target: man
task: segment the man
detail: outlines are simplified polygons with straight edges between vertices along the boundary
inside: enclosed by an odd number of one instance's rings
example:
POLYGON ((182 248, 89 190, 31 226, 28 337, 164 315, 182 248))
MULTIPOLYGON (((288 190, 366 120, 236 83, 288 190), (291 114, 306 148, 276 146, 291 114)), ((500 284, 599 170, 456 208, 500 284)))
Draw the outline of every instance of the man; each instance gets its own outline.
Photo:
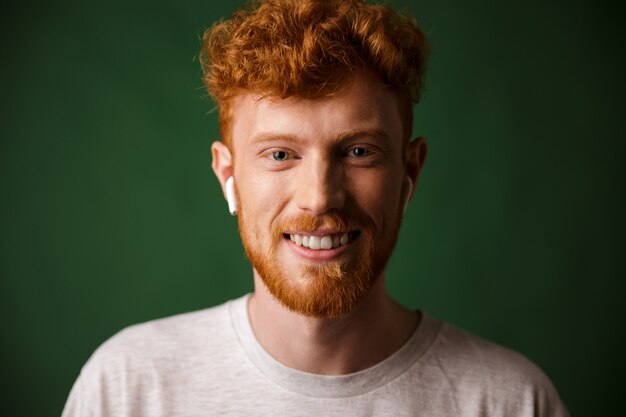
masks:
POLYGON ((413 193, 426 156, 427 145, 423 137, 410 141, 413 103, 418 101, 425 62, 425 38, 411 20, 380 6, 369 6, 358 0, 266 0, 207 30, 201 55, 206 86, 219 106, 222 141, 212 144, 213 167, 232 213, 237 215, 243 244, 253 267, 255 293, 213 308, 127 328, 100 347, 84 368, 66 404, 64 416, 334 415, 453 416, 563 416, 568 415, 549 380, 525 358, 394 302, 385 291, 385 267, 395 245, 404 211, 413 193))

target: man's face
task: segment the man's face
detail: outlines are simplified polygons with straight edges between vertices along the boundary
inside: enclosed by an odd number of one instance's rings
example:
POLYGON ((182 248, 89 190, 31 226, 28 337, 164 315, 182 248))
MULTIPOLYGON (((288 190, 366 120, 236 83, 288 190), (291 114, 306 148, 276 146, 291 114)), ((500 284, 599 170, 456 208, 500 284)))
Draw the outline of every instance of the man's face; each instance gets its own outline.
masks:
POLYGON ((239 204, 239 226, 244 246, 254 268, 270 291, 283 305, 301 314, 319 317, 333 317, 349 313, 360 303, 383 272, 397 238, 403 210, 411 185, 406 179, 406 162, 403 157, 402 126, 397 97, 373 77, 362 75, 343 93, 334 97, 314 100, 298 98, 274 99, 247 94, 238 96, 233 103, 232 146, 234 174, 239 204))

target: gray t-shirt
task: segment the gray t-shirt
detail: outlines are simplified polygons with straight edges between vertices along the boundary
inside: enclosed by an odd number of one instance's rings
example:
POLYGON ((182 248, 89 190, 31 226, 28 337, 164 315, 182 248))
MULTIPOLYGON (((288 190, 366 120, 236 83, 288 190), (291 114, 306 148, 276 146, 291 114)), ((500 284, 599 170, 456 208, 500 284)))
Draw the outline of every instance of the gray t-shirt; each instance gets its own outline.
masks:
POLYGON ((247 295, 217 307, 149 322, 127 328, 104 343, 93 355, 84 367, 70 394, 62 417, 184 417, 233 415, 238 416, 461 416, 495 416, 518 417, 568 415, 553 386, 544 374, 523 356, 472 335, 424 314, 420 324, 408 341, 395 353, 375 366, 353 374, 334 376, 310 374, 286 367, 269 355, 256 340, 247 317, 247 295))

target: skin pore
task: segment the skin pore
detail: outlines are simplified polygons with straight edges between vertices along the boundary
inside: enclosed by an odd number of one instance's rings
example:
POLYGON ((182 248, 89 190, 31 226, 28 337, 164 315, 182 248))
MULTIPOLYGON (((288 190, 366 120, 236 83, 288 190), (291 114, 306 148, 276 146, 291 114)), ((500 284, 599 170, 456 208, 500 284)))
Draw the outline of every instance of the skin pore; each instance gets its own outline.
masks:
POLYGON ((412 193, 426 154, 426 142, 421 138, 411 141, 403 152, 403 131, 397 97, 371 74, 361 74, 341 93, 332 97, 312 100, 294 97, 285 99, 261 98, 249 92, 234 98, 231 149, 220 142, 212 144, 213 168, 223 188, 228 177, 234 176, 239 200, 240 229, 245 246, 253 264, 255 290, 248 307, 251 326, 259 342, 268 353, 286 366, 311 373, 334 375, 352 373, 372 366, 389 356, 404 344, 419 323, 418 315, 394 302, 386 293, 384 268, 397 237, 405 201, 412 193), (291 235, 341 235, 346 230, 336 230, 337 223, 323 221, 334 216, 349 219, 362 216, 371 227, 349 231, 350 241, 335 248, 317 250, 293 243, 291 235), (373 252, 371 262, 359 280, 364 291, 335 292, 335 284, 348 287, 369 252, 373 252), (314 293, 316 280, 325 279, 325 267, 340 265, 344 273, 336 278, 328 278, 329 285, 314 293), (284 292, 297 298, 291 304, 278 293, 276 289, 288 289, 284 292), (322 219, 320 225, 311 225, 298 219, 322 219), (341 303, 346 293, 355 298, 353 303, 341 303), (327 302, 327 296, 338 294, 335 301, 327 302), (368 252, 370 244, 376 249, 368 252))

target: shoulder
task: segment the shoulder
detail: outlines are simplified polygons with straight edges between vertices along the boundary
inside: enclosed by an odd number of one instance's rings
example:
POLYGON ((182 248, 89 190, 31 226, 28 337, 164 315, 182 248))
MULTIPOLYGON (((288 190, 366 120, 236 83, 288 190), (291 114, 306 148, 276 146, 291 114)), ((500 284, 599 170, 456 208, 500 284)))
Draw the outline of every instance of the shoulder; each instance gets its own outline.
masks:
POLYGON ((94 353, 90 361, 122 359, 129 356, 136 360, 153 360, 159 357, 166 357, 175 352, 193 352, 194 350, 207 348, 207 341, 211 340, 217 342, 227 337, 232 330, 228 310, 229 302, 215 307, 154 320, 130 326, 122 330, 103 343, 94 353))
POLYGON ((132 415, 131 410, 149 403, 158 403, 160 392, 167 386, 182 386, 195 369, 201 368, 210 373, 220 373, 213 368, 219 368, 220 364, 234 361, 240 349, 231 323, 230 310, 232 303, 245 302, 245 297, 212 308, 173 316, 127 327, 103 343, 92 355, 82 369, 65 406, 64 416, 103 415, 102 410, 109 410, 108 415, 132 415))
POLYGON ((512 379, 522 381, 542 383, 546 377, 541 370, 523 355, 513 350, 504 347, 449 324, 443 323, 439 334, 433 346, 441 365, 447 368, 457 369, 461 371, 482 371, 478 374, 489 373, 490 377, 495 382, 501 378, 508 380, 512 379))
POLYGON ((246 302, 247 296, 212 308, 178 315, 131 326, 114 335, 98 348, 84 366, 70 393, 63 412, 64 417, 144 415, 160 415, 154 407, 162 402, 164 392, 181 394, 177 390, 185 391, 199 368, 207 375, 221 375, 224 367, 241 360, 242 351, 231 322, 230 306, 246 302))
POLYGON ((542 370, 522 354, 489 341, 449 324, 443 323, 437 336, 424 358, 430 366, 438 372, 447 387, 453 392, 460 409, 465 410, 473 407, 481 415, 540 416, 564 416, 568 415, 552 383, 542 370))

